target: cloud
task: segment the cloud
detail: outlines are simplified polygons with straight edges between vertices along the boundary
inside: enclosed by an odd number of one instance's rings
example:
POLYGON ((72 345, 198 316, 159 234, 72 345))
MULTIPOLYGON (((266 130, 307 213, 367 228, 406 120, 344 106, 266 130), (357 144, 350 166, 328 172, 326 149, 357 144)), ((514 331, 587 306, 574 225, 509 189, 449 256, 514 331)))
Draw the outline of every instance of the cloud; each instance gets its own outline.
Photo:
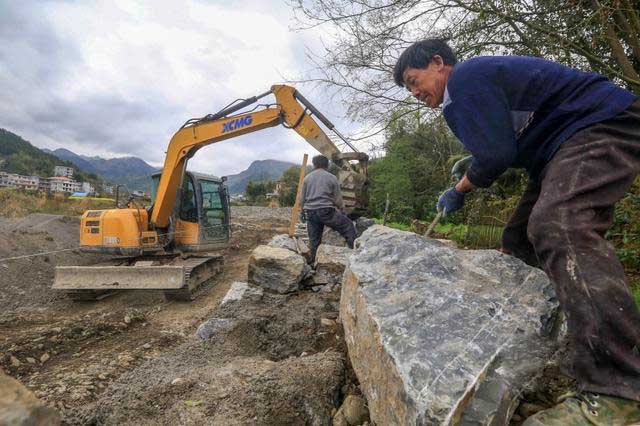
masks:
MULTIPOLYGON (((39 147, 55 148, 63 147, 84 155, 118 156, 135 155, 155 165, 161 165, 169 138, 187 119, 215 112, 235 99, 252 96, 267 90, 271 85, 304 72, 304 47, 318 44, 317 34, 291 32, 288 27, 290 12, 283 2, 205 2, 201 1, 165 2, 109 1, 83 2, 58 1, 38 2, 12 2, 0 0, 0 96, 0 125, 23 136, 39 147)), ((190 164, 192 169, 222 175, 240 172, 256 159, 272 158, 300 162, 304 152, 314 154, 314 150, 292 131, 280 127, 225 141, 199 151, 190 164)), ((339 108, 321 97, 322 91, 311 88, 302 92, 335 121, 339 108)))

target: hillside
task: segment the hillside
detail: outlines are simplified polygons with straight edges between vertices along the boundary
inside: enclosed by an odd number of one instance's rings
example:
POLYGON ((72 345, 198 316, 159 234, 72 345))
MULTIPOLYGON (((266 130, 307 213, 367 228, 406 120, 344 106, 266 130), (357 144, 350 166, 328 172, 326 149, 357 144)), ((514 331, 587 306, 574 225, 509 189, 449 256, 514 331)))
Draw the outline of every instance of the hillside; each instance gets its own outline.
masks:
POLYGON ((137 189, 149 191, 151 187, 151 175, 158 170, 139 158, 135 157, 125 157, 106 159, 97 156, 92 157, 76 154, 64 148, 60 148, 53 151, 47 151, 61 159, 68 161, 83 169, 96 174, 108 181, 113 183, 126 185, 129 189, 133 190, 137 189))
POLYGON ((98 176, 90 171, 77 166, 70 162, 59 158, 51 154, 37 148, 21 137, 5 129, 0 129, 0 171, 25 175, 36 175, 44 177, 53 176, 55 165, 62 165, 74 168, 74 173, 77 180, 95 182, 99 180, 98 176))
POLYGON ((228 183, 229 191, 232 194, 244 193, 247 185, 250 181, 279 180, 285 170, 295 165, 294 163, 270 159, 266 160, 259 160, 252 162, 248 169, 236 175, 229 175, 227 183, 228 183))

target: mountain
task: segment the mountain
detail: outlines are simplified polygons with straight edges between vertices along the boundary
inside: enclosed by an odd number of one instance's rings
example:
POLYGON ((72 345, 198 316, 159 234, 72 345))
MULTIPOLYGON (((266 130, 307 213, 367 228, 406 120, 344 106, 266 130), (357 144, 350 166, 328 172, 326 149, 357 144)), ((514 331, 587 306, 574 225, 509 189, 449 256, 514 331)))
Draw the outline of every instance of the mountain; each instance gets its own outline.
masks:
POLYGON ((297 164, 289 162, 270 159, 266 160, 258 160, 251 163, 248 169, 238 174, 226 176, 228 177, 227 183, 230 193, 233 194, 244 193, 247 185, 250 181, 279 180, 284 171, 297 164))
POLYGON ((68 161, 85 170, 92 172, 106 180, 113 183, 126 185, 129 190, 141 190, 150 191, 151 187, 151 175, 159 170, 153 167, 140 158, 134 157, 122 157, 109 159, 105 159, 96 156, 92 157, 76 154, 64 148, 60 148, 53 151, 48 151, 60 159, 68 161))
POLYGON ((7 130, 0 128, 0 170, 2 171, 24 175, 36 175, 44 177, 53 176, 55 165, 62 165, 74 168, 74 175, 77 180, 82 181, 87 181, 95 183, 99 180, 97 175, 88 170, 78 166, 74 166, 72 162, 61 159, 50 153, 39 149, 21 137, 7 130))

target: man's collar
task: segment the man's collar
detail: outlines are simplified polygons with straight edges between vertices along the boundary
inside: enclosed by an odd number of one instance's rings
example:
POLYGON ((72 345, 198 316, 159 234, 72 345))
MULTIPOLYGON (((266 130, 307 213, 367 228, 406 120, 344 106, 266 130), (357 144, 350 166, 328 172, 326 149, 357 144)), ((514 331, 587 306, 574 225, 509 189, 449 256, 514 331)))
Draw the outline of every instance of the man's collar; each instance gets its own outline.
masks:
POLYGON ((441 108, 444 109, 448 105, 451 103, 451 99, 449 95, 448 88, 448 86, 445 86, 445 89, 443 97, 443 101, 441 105, 441 108))

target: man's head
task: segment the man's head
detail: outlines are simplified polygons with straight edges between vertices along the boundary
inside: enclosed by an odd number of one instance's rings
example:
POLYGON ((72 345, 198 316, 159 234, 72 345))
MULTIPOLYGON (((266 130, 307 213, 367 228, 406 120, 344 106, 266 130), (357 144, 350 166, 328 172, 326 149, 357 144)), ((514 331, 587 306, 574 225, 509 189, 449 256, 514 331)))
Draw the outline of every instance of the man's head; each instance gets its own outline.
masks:
POLYGON ((329 163, 329 161, 327 157, 323 155, 317 155, 312 158, 312 163, 315 169, 319 169, 320 168, 324 169, 328 169, 329 163))
POLYGON ((437 108, 442 102, 448 78, 452 68, 457 62, 456 56, 444 39, 427 39, 415 43, 408 47, 401 55, 395 65, 393 73, 396 84, 409 90, 412 95, 432 108, 437 108))

